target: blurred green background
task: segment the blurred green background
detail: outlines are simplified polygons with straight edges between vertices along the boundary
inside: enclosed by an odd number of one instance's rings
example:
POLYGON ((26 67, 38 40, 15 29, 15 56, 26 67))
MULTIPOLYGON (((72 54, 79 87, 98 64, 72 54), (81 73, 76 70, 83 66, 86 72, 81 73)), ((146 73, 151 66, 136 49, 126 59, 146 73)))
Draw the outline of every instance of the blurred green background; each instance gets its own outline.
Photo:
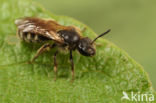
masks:
POLYGON ((64 15, 72 17, 82 22, 90 27, 98 34, 102 33, 108 29, 111 28, 112 30, 110 34, 104 37, 117 45, 121 48, 125 50, 128 54, 143 66, 148 73, 150 78, 152 81, 154 88, 156 89, 156 56, 156 5, 156 1, 154 0, 101 0, 34 0, 40 2, 44 7, 53 13, 60 15, 64 15))

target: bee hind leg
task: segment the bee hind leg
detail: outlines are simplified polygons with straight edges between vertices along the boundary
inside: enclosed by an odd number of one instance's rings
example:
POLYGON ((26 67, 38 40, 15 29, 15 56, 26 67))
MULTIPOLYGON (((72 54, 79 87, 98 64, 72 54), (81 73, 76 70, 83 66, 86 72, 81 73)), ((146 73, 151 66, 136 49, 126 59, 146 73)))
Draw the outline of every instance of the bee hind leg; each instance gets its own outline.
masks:
POLYGON ((57 44, 52 44, 52 45, 48 43, 46 44, 45 44, 39 48, 37 52, 33 58, 30 62, 31 63, 35 61, 38 57, 39 55, 46 51, 55 47, 56 45, 57 44))
POLYGON ((73 60, 72 51, 70 49, 70 56, 71 68, 72 77, 72 81, 71 82, 75 81, 74 80, 74 64, 73 60))
POLYGON ((54 54, 54 69, 55 75, 54 80, 56 80, 57 76, 57 64, 56 57, 58 53, 58 52, 57 50, 54 54))

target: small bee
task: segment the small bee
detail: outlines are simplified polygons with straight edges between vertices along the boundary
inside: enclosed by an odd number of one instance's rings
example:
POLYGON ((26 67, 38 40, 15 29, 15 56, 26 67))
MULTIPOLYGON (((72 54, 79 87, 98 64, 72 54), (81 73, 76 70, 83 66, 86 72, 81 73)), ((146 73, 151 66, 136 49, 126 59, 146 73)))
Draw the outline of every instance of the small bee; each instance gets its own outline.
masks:
MULTIPOLYGON (((83 37, 82 34, 82 33, 85 29, 81 31, 80 29, 75 26, 64 26, 57 23, 56 21, 52 20, 47 20, 39 18, 33 17, 24 17, 26 18, 21 18, 16 20, 15 23, 17 25, 18 31, 17 29, 17 34, 21 40, 22 39, 23 41, 35 43, 45 42, 45 44, 39 48, 36 54, 32 60, 30 61, 33 62, 40 54, 49 49, 51 49, 57 46, 61 48, 65 48, 68 50, 69 50, 70 55, 69 59, 70 58, 72 74, 72 80, 74 80, 74 64, 73 60, 72 51, 78 50, 80 54, 84 55, 85 56, 91 56, 95 55, 96 51, 94 46, 94 42, 100 37, 110 32, 110 29, 102 34, 98 36, 93 40, 92 40, 87 37, 83 37), (46 41, 52 41, 52 43, 48 42, 46 41)), ((56 51, 53 58, 54 60, 54 66, 55 78, 56 80, 57 72, 57 64, 56 57, 59 51, 57 49, 56 51)))

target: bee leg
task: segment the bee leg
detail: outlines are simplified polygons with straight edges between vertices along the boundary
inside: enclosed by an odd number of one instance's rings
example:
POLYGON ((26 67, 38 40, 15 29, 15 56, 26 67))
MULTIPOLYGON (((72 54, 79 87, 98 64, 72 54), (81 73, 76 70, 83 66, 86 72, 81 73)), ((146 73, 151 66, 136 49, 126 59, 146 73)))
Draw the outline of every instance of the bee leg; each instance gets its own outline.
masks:
POLYGON ((39 55, 48 50, 55 47, 57 45, 54 44, 52 45, 48 43, 46 44, 45 44, 40 48, 38 50, 36 54, 32 60, 31 59, 31 63, 35 61, 35 59, 37 59, 39 55))
POLYGON ((73 60, 72 51, 70 49, 70 60, 71 64, 72 76, 72 83, 74 80, 74 64, 73 60))
POLYGON ((57 50, 54 54, 54 69, 55 75, 54 80, 56 80, 57 76, 57 65, 56 56, 58 53, 58 52, 57 50))

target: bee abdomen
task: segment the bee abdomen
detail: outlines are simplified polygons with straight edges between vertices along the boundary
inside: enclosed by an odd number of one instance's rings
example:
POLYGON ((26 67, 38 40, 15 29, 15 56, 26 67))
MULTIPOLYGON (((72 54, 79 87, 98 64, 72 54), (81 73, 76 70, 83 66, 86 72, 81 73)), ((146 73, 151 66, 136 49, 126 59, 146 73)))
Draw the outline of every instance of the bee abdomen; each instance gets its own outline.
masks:
POLYGON ((44 36, 38 34, 27 32, 18 31, 18 35, 20 38, 21 39, 24 41, 29 42, 42 42, 50 40, 50 39, 44 36))

